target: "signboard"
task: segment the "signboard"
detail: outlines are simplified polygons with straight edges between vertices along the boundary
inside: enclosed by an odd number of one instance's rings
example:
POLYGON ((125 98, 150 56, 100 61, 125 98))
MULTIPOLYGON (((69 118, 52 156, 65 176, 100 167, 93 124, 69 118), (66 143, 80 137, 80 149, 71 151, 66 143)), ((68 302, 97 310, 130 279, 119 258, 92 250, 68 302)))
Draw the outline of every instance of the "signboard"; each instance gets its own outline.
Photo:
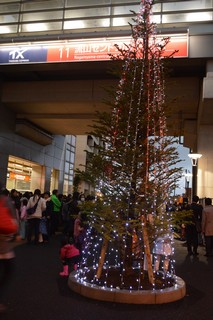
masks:
MULTIPOLYGON (((129 45, 131 41, 131 37, 119 37, 115 38, 106 38, 79 40, 69 40, 62 42, 45 42, 38 44, 18 44, 14 46, 0 46, 0 64, 9 64, 32 63, 42 63, 65 62, 90 61, 102 61, 110 60, 110 54, 115 54, 118 52, 115 46, 115 44, 122 48, 126 48, 126 45, 129 45)), ((175 51, 174 57, 188 57, 188 38, 187 33, 183 35, 175 35, 169 36, 170 41, 166 46, 164 56, 168 56, 175 51)), ((159 37, 155 37, 160 40, 166 35, 159 37)))
POLYGON ((13 179, 25 181, 30 181, 30 176, 27 175, 17 174, 13 172, 10 172, 9 177, 11 179, 13 179))

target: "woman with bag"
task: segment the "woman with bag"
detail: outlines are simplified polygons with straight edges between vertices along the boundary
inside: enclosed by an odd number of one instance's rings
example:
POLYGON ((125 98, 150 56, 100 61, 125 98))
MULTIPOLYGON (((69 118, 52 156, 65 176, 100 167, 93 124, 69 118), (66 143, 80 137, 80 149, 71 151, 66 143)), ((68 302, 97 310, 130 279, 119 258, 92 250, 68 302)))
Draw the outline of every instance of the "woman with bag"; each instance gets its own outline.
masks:
POLYGON ((39 230, 40 222, 42 217, 42 213, 46 208, 46 204, 45 200, 41 197, 41 193, 40 189, 35 189, 33 196, 29 199, 27 206, 27 210, 36 206, 35 211, 35 212, 29 215, 29 213, 27 219, 28 224, 27 237, 27 241, 29 245, 32 241, 32 236, 34 232, 34 243, 35 245, 38 244, 39 240, 39 230))
POLYGON ((17 221, 15 208, 10 200, 9 196, 9 192, 6 188, 5 190, 0 190, 0 313, 6 311, 6 307, 3 300, 4 297, 13 273, 15 256, 13 249, 15 243, 16 235, 18 232, 18 221, 17 221))

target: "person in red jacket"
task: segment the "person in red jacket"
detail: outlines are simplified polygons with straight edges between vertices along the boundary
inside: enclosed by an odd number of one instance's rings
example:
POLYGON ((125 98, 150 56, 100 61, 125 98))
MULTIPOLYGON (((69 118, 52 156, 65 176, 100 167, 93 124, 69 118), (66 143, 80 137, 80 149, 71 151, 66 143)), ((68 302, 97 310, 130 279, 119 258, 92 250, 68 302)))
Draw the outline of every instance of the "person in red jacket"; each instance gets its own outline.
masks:
POLYGON ((60 272, 60 276, 68 276, 69 274, 69 266, 72 265, 74 270, 77 270, 77 265, 80 261, 80 255, 79 248, 78 250, 75 246, 72 238, 70 239, 64 238, 62 241, 62 245, 60 251, 60 256, 63 266, 63 270, 64 271, 60 272))

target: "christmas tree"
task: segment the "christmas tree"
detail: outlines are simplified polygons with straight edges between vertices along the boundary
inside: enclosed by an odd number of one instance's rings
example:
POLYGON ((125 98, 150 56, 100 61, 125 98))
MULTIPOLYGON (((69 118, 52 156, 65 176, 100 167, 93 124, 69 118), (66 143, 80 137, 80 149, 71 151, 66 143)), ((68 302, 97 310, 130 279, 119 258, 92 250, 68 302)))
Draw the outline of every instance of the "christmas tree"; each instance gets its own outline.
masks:
MULTIPOLYGON (((156 25, 150 21, 153 0, 143 0, 140 7, 140 11, 133 20, 131 25, 132 39, 130 44, 126 44, 122 49, 117 46, 118 54, 111 57, 115 61, 122 62, 121 78, 113 100, 111 113, 98 113, 98 121, 93 127, 91 134, 98 137, 103 141, 103 145, 98 154, 90 154, 86 170, 86 175, 91 177, 97 190, 101 192, 101 198, 94 202, 88 202, 82 207, 82 211, 87 213, 88 221, 87 238, 82 265, 78 277, 99 285, 132 289, 145 289, 144 280, 146 276, 151 287, 155 289, 161 263, 165 281, 165 274, 172 275, 174 270, 171 257, 173 252, 172 247, 171 217, 166 210, 166 204, 181 175, 180 169, 175 166, 179 161, 178 154, 174 146, 174 139, 168 135, 164 88, 164 58, 165 48, 170 38, 159 38, 156 34, 156 25), (119 281, 111 282, 112 270, 119 272, 119 281), (136 274, 137 281, 133 284, 125 282, 127 278, 136 274), (162 262, 159 257, 160 248, 164 257, 162 262)), ((163 286, 169 283, 164 281, 163 286)))

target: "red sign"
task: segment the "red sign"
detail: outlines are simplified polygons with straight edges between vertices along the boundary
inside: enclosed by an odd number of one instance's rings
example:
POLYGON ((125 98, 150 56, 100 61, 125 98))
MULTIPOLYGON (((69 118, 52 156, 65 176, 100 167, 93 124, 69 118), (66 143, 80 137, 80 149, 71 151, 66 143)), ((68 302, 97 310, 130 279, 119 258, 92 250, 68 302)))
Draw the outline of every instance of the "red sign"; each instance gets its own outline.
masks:
MULTIPOLYGON (((97 39, 89 39, 82 41, 72 41, 65 44, 60 44, 53 46, 47 46, 47 62, 53 62, 86 61, 97 61, 110 60, 109 54, 114 54, 119 53, 115 46, 115 44, 124 49, 126 46, 124 45, 129 45, 131 41, 131 37, 121 37, 119 38, 97 39)), ((187 35, 178 35, 170 37, 170 42, 166 45, 165 52, 164 56, 168 56, 175 52, 173 57, 188 57, 188 39, 187 35)))
POLYGON ((30 181, 30 176, 26 175, 17 174, 13 172, 10 172, 9 178, 12 179, 20 180, 25 181, 30 181))

